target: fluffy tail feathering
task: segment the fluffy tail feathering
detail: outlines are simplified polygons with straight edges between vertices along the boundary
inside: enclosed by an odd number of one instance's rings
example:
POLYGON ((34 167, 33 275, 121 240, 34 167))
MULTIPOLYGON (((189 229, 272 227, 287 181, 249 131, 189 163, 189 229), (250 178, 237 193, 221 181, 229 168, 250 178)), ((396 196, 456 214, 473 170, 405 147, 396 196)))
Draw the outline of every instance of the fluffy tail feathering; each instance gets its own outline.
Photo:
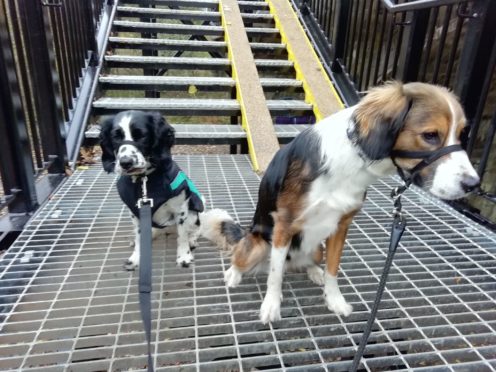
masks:
POLYGON ((252 232, 244 229, 230 217, 228 213, 223 210, 216 209, 203 213, 200 218, 201 222, 200 235, 211 241, 220 248, 229 252, 232 264, 241 273, 255 272, 260 269, 264 270, 264 264, 270 250, 270 246, 260 233, 256 232, 252 232))
POLYGON ((216 244, 220 249, 230 251, 249 233, 233 220, 233 218, 225 210, 217 209, 212 209, 200 215, 200 235, 216 244))

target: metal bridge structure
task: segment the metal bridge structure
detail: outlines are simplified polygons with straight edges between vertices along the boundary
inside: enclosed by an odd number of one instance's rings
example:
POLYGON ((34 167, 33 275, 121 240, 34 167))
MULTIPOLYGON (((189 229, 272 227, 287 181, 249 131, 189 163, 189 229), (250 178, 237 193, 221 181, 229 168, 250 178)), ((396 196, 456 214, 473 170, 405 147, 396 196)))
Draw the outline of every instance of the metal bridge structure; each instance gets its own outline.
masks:
MULTIPOLYGON (((116 175, 105 173, 100 165, 80 162, 80 148, 90 151, 97 143, 101 117, 126 109, 158 110, 175 126, 178 145, 213 146, 215 153, 175 155, 176 161, 193 180, 211 208, 225 208, 241 225, 248 225, 254 213, 260 179, 274 153, 306 127, 356 101, 361 90, 384 79, 456 82, 472 126, 484 128, 493 85, 492 72, 478 68, 481 59, 494 69, 496 52, 495 36, 483 34, 496 15, 493 3, 483 0, 462 2, 449 0, 382 1, 192 0, 52 0, 32 2, 1 0, 0 5, 0 80, 1 84, 0 136, 1 174, 4 193, 1 206, 9 212, 0 219, 1 241, 8 246, 0 258, 0 371, 134 371, 147 369, 146 346, 138 304, 137 272, 126 272, 121 265, 131 252, 132 226, 130 215, 116 193, 116 175), (457 44, 468 43, 480 57, 472 60, 453 46, 453 65, 465 67, 473 79, 459 80, 438 68, 438 78, 415 48, 426 49, 426 43, 414 42, 422 32, 432 44, 458 34, 457 44), (389 51, 371 53, 378 59, 369 60, 353 48, 380 48, 390 40, 389 51), (478 80, 482 104, 469 100, 478 80), (483 45, 474 45, 474 26, 483 45), (369 34, 384 39, 379 45, 369 39, 369 34)), ((343 294, 355 309, 349 317, 336 316, 325 307, 321 289, 301 273, 287 273, 283 285, 282 320, 264 326, 257 317, 268 279, 264 273, 245 278, 238 288, 227 288, 222 277, 231 260, 203 239, 189 268, 175 266, 176 241, 173 234, 153 242, 152 347, 156 371, 349 371, 374 299, 387 252, 392 205, 389 193, 400 181, 394 177, 372 184, 363 210, 355 217, 346 241, 339 278, 343 294)), ((385 294, 359 370, 496 371, 496 233, 482 216, 477 224, 469 210, 460 211, 414 187, 404 195, 404 208, 409 222, 392 267, 385 294)), ((474 154, 481 141, 478 163, 489 162, 494 120, 489 116, 486 142, 470 137, 474 154)), ((487 186, 483 199, 495 198, 487 186)))

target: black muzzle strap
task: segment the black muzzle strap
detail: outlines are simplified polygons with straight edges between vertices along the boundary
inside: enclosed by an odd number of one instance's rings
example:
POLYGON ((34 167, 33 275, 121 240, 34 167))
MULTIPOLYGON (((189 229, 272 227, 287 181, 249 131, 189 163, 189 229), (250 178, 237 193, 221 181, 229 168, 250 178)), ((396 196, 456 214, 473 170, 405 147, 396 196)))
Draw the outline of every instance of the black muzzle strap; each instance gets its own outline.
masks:
POLYGON ((433 151, 417 151, 397 150, 393 150, 391 156, 392 159, 398 169, 399 174, 407 186, 407 187, 412 183, 413 179, 421 170, 430 165, 437 160, 442 157, 452 152, 463 151, 463 147, 459 144, 447 146, 433 151), (417 159, 424 159, 419 163, 412 169, 407 171, 410 175, 406 176, 404 170, 397 165, 395 160, 396 158, 417 159))

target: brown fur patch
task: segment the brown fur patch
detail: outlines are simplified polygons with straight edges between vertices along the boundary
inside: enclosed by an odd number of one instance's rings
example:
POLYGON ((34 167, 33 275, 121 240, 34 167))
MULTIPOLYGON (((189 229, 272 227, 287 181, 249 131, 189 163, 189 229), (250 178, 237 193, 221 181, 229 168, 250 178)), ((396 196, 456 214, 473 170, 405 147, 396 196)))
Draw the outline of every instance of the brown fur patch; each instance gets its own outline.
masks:
POLYGON ((232 263, 239 271, 244 273, 250 271, 267 257, 270 246, 259 234, 248 233, 234 248, 232 258, 231 257, 232 263))
POLYGON ((342 216, 338 224, 338 227, 335 233, 326 240, 326 260, 327 272, 333 276, 337 276, 338 271, 344 245, 349 226, 351 224, 352 220, 355 215, 359 210, 357 209, 346 214, 342 216))

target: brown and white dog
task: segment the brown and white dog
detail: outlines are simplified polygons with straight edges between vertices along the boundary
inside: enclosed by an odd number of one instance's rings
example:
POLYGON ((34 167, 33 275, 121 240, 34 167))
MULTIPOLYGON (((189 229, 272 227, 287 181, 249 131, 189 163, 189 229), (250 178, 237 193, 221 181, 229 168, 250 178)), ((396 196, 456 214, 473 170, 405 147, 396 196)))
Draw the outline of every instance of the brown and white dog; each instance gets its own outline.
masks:
MULTIPOLYGON (((338 269, 348 228, 354 216, 362 206, 367 188, 372 183, 382 177, 394 174, 397 170, 407 175, 422 160, 393 157, 393 152, 431 152, 460 143, 460 136, 466 124, 464 113, 456 97, 445 88, 422 83, 403 84, 394 82, 371 90, 357 105, 338 112, 303 132, 276 154, 261 181, 258 202, 251 226, 246 230, 236 223, 225 211, 213 210, 202 215, 202 235, 232 252, 232 266, 225 272, 225 283, 232 288, 240 283, 243 274, 253 272, 265 266, 268 271, 267 291, 260 310, 260 320, 265 323, 280 319, 281 287, 284 271, 288 269, 304 269, 314 283, 325 286, 324 294, 327 307, 339 315, 348 316, 353 310, 341 293, 337 281, 338 269), (319 265, 323 256, 322 241, 325 241, 326 261, 325 273, 319 265)), ((460 148, 442 156, 413 177, 413 183, 444 199, 457 199, 479 186, 479 178, 472 166, 465 151, 460 148)))

